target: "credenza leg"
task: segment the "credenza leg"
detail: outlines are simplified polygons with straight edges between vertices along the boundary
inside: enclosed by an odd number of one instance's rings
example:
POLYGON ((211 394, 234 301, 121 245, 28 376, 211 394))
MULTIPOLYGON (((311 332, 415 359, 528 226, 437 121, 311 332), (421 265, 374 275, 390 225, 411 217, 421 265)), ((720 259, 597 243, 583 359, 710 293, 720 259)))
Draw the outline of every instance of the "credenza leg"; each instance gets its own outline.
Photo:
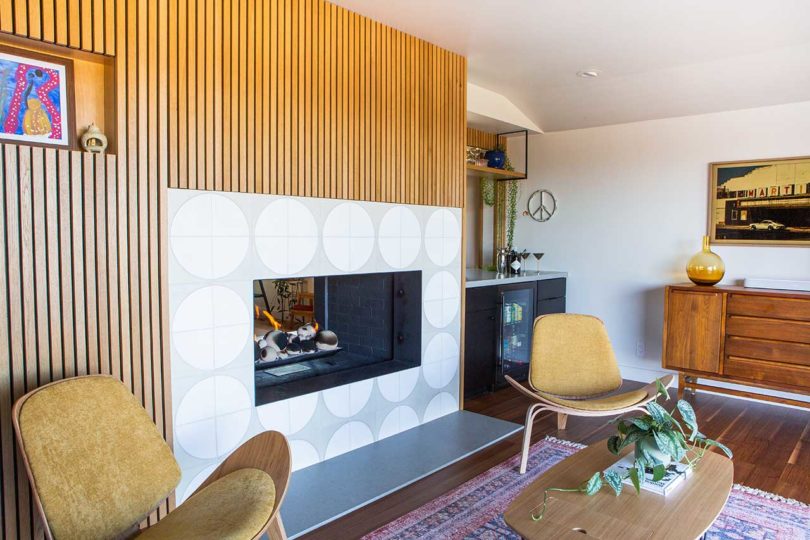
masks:
POLYGON ((686 378, 683 373, 679 372, 678 377, 678 383, 677 396, 679 400, 683 398, 685 387, 686 382, 686 378))

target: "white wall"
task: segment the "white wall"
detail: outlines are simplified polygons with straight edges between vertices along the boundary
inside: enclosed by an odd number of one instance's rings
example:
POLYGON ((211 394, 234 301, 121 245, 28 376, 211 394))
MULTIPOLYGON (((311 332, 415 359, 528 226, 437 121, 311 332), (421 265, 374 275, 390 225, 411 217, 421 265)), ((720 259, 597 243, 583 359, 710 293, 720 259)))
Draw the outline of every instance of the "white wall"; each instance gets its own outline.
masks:
MULTIPOLYGON (((593 128, 532 136, 529 145, 529 178, 523 182, 519 212, 523 210, 530 192, 540 188, 550 189, 558 199, 558 212, 548 223, 538 223, 519 215, 515 238, 515 248, 544 251, 543 268, 569 271, 568 311, 595 314, 606 322, 625 378, 648 381, 660 368, 664 285, 687 281, 685 263, 700 247, 707 221, 708 163, 716 161, 810 155, 810 101, 789 105, 593 128)), ((726 261, 726 283, 734 283, 745 277, 810 278, 810 248, 719 246, 712 248, 726 261)), ((512 163, 522 162, 522 144, 509 147, 512 163)))

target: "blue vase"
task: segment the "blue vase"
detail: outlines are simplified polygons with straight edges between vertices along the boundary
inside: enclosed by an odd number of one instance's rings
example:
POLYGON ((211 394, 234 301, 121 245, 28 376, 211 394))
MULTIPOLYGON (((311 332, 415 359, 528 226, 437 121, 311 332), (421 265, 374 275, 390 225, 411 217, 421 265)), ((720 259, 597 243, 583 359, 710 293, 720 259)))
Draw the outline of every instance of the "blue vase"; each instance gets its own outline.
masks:
POLYGON ((500 150, 490 150, 486 152, 485 157, 488 161, 488 167, 493 168, 501 169, 504 167, 505 161, 506 156, 504 152, 500 150))

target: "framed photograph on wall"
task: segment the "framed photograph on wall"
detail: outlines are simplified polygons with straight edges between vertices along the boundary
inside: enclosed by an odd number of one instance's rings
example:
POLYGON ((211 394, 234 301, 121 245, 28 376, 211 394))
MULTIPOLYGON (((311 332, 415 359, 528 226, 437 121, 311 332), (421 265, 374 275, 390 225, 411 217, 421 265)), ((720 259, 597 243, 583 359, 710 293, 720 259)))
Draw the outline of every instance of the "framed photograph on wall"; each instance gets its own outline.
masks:
POLYGON ((713 244, 728 244, 810 246, 810 157, 797 157, 733 162, 710 163, 709 234, 713 244))
POLYGON ((0 141, 8 141, 31 145, 70 148, 74 146, 75 128, 73 86, 73 61, 68 59, 0 45, 0 141))

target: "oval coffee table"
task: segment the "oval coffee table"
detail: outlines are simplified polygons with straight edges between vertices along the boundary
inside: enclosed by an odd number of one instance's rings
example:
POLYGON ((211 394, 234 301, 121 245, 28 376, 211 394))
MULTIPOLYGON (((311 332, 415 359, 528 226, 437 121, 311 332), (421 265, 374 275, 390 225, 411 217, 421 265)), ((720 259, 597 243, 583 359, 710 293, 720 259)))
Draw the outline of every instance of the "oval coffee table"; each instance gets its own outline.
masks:
MULTIPOLYGON (((638 496, 632 486, 625 485, 619 498, 606 485, 599 493, 590 497, 582 493, 550 492, 547 509, 542 520, 534 522, 530 514, 542 505, 544 489, 548 487, 575 488, 596 472, 604 470, 620 458, 608 452, 605 439, 580 451, 551 468, 521 492, 504 513, 505 522, 526 540, 553 538, 583 540, 587 536, 602 539, 694 539, 703 535, 720 513, 728 498, 733 484, 733 464, 727 457, 708 451, 695 470, 667 497, 643 490, 638 496)), ((630 452, 628 447, 622 455, 630 452)))

